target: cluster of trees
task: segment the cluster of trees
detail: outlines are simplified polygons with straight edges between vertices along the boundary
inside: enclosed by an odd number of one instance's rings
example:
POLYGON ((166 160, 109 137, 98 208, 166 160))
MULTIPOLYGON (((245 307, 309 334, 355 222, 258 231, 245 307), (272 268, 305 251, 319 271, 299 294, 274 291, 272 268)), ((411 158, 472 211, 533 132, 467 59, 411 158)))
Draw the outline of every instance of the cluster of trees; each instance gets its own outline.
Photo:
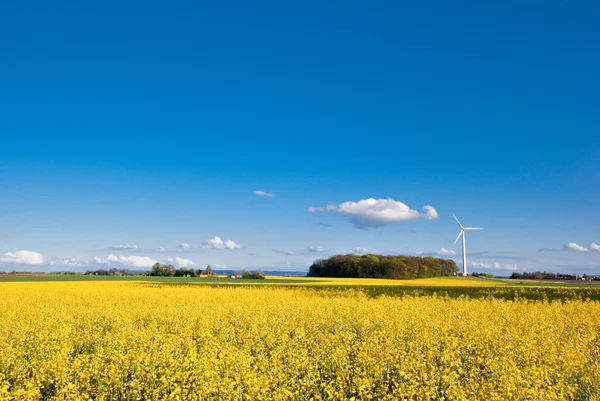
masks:
POLYGON ((580 277, 579 275, 575 274, 565 274, 549 273, 545 271, 541 272, 537 271, 538 272, 525 272, 523 273, 513 272, 510 278, 513 279, 527 279, 540 280, 544 279, 553 280, 577 280, 582 278, 589 279, 587 273, 580 277))
POLYGON ((122 269, 112 268, 108 270, 104 269, 92 270, 86 270, 85 275, 90 275, 111 276, 129 276, 133 275, 128 269, 124 268, 122 269))
POLYGON ((489 273, 482 273, 474 272, 470 275, 473 277, 479 277, 490 278, 494 278, 495 276, 493 274, 489 273))
POLYGON ((329 258, 315 261, 310 267, 307 276, 312 277, 344 277, 367 278, 410 279, 454 275, 458 272, 458 268, 453 260, 430 257, 406 256, 385 256, 370 254, 360 256, 352 254, 336 255, 329 258))
MULTIPOLYGON (((184 267, 177 269, 172 265, 157 263, 153 265, 149 274, 151 276, 193 277, 200 277, 203 273, 201 269, 196 269, 184 267)), ((210 265, 209 265, 204 272, 204 275, 210 276, 214 274, 210 265)))
POLYGON ((232 274, 236 276, 237 277, 239 277, 243 279, 265 279, 266 277, 263 271, 261 270, 257 270, 254 274, 249 271, 244 269, 244 270, 237 271, 232 274))

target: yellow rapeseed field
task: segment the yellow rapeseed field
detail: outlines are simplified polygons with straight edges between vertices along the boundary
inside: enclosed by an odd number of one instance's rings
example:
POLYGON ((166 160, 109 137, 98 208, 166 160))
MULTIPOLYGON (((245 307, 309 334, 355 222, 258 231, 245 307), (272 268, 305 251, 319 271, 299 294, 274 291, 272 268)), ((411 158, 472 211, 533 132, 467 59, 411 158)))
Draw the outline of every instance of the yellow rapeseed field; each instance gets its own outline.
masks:
POLYGON ((284 284, 288 281, 292 281, 292 285, 306 285, 315 286, 340 285, 347 286, 351 285, 362 286, 368 285, 373 286, 418 286, 463 287, 489 287, 506 286, 507 283, 499 280, 477 279, 458 277, 445 277, 405 280, 390 279, 370 278, 338 278, 316 277, 268 277, 272 280, 276 280, 284 284))
POLYGON ((56 283, 0 283, 0 399, 5 400, 335 400, 597 400, 600 389, 600 303, 582 301, 560 302, 538 302, 436 297, 369 298, 356 291, 339 292, 315 291, 309 288, 176 286, 134 282, 60 282, 56 283))

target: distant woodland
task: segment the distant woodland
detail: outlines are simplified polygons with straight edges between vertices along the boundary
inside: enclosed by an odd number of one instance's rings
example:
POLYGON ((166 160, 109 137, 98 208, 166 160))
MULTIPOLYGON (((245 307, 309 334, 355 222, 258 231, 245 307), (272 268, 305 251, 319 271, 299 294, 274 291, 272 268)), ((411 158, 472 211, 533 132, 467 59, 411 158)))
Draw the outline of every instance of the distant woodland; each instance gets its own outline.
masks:
POLYGON ((456 274, 458 270, 456 263, 452 260, 430 257, 406 256, 384 256, 371 254, 363 255, 346 254, 348 255, 336 255, 329 258, 315 261, 309 268, 308 277, 333 277, 368 278, 409 279, 448 276, 456 274))

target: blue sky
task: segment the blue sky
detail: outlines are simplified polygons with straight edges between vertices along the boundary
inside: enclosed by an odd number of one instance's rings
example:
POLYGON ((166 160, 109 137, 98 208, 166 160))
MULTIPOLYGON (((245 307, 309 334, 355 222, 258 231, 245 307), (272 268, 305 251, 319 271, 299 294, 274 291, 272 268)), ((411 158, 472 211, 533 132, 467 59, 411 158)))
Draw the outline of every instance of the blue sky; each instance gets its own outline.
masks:
POLYGON ((458 232, 452 212, 466 224, 486 228, 468 236, 471 270, 508 274, 512 269, 600 273, 600 219, 597 201, 600 194, 600 78, 600 4, 591 1, 417 2, 223 2, 218 4, 146 2, 74 2, 13 3, 0 5, 0 270, 84 269, 94 266, 142 266, 156 260, 221 266, 304 271, 313 259, 365 247, 370 252, 413 254, 454 251, 459 262, 461 248, 452 244, 458 232), (438 218, 422 217, 424 206, 434 207, 438 218), (359 203, 370 198, 393 202, 359 203), (274 196, 257 196, 253 191, 264 191, 274 196))

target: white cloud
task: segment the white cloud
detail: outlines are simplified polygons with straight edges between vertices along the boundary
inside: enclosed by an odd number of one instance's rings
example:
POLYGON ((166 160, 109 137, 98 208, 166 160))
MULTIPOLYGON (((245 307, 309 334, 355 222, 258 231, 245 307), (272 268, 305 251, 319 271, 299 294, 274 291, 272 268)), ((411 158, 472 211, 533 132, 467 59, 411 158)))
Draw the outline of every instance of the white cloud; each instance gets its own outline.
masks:
POLYGON ((386 199, 378 199, 370 198, 356 202, 350 201, 342 203, 338 205, 329 205, 324 208, 318 208, 312 207, 307 210, 311 213, 320 213, 341 215, 347 217, 356 227, 365 229, 370 228, 377 228, 392 223, 397 223, 408 220, 413 220, 419 218, 424 218, 430 220, 438 218, 438 212, 431 206, 427 206, 423 207, 424 213, 413 210, 403 203, 390 198, 386 199))
POLYGON ((449 250, 445 248, 442 248, 434 252, 438 255, 456 255, 456 252, 453 250, 449 250))
POLYGON ((108 254, 104 259, 98 257, 94 257, 94 262, 98 264, 118 264, 126 266, 135 267, 150 267, 159 262, 147 256, 128 256, 108 254))
POLYGON ((273 197, 275 194, 272 192, 267 192, 260 190, 255 190, 254 193, 256 196, 263 197, 273 197))
POLYGON ((17 264, 36 265, 40 265, 44 263, 44 258, 40 253, 32 251, 26 250, 20 250, 13 253, 9 251, 2 256, 0 256, 0 263, 17 264))
POLYGON ((240 249, 241 247, 233 241, 231 240, 224 241, 219 237, 215 237, 210 240, 205 242, 202 246, 203 248, 208 249, 240 249))
POLYGON ((356 247, 352 250, 356 253, 360 254, 364 254, 368 253, 368 252, 367 248, 356 247))
POLYGON ((97 264, 107 264, 109 263, 108 260, 99 258, 100 257, 94 256, 93 261, 97 264))
POLYGON ((517 270, 518 266, 515 264, 503 264, 496 262, 472 262, 469 264, 473 267, 477 267, 489 269, 510 270, 517 270))
POLYGON ((141 248, 136 245, 115 245, 111 248, 114 250, 135 250, 141 248))
POLYGON ((189 249, 190 247, 191 246, 187 243, 183 243, 177 246, 181 249, 189 249))
POLYGON ((292 256, 296 255, 296 253, 291 251, 285 251, 277 249, 273 249, 273 252, 280 254, 283 254, 287 256, 292 256))
POLYGON ((597 243, 592 243, 590 247, 592 250, 596 251, 600 251, 600 245, 596 244, 597 243))
POLYGON ((581 252, 587 252, 588 250, 588 249, 580 245, 573 242, 569 242, 565 247, 567 248, 565 249, 581 252))
POLYGON ((328 252, 329 250, 329 249, 319 246, 310 246, 308 250, 309 252, 314 253, 321 253, 328 252))
POLYGON ((165 250, 165 248, 161 246, 159 248, 154 251, 157 252, 164 252, 165 250))
POLYGON ((433 220, 438 218, 439 216, 438 212, 431 206, 424 206, 423 209, 425 212, 424 216, 422 215, 424 217, 428 219, 429 220, 433 220))
POLYGON ((175 263, 178 267, 191 267, 195 266, 195 262, 191 261, 193 260, 177 257, 173 258, 168 258, 167 261, 171 263, 175 263))
POLYGON ((50 265, 59 266, 80 267, 84 266, 88 263, 87 262, 79 260, 75 258, 71 258, 67 259, 52 259, 49 263, 50 265))

